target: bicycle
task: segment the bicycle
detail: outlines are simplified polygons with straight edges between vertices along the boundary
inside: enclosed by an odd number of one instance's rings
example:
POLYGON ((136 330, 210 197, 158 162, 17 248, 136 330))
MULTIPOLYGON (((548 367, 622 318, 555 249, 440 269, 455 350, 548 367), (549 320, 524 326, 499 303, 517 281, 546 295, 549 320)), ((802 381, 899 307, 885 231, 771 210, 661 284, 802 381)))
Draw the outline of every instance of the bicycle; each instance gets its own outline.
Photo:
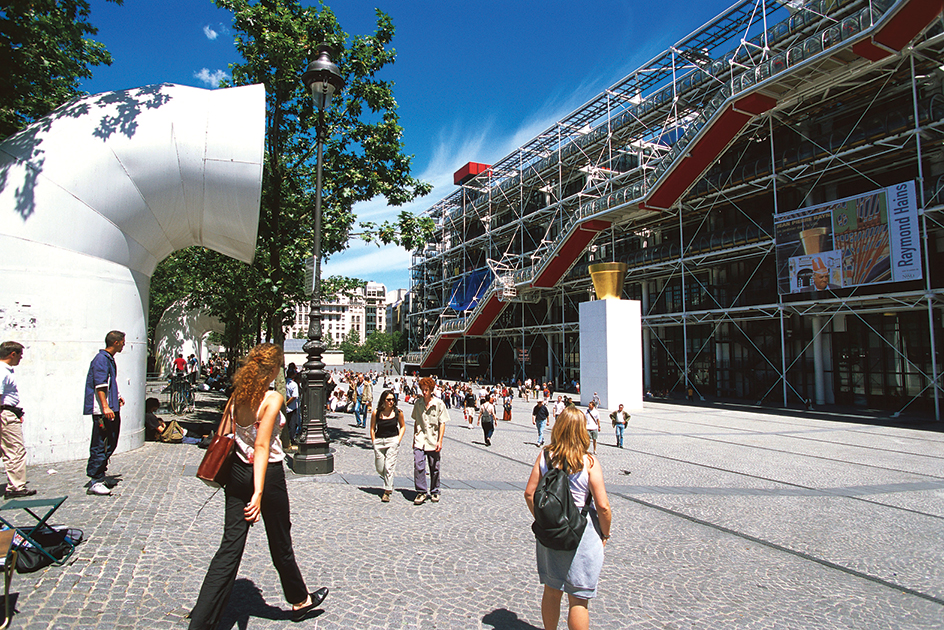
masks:
POLYGON ((178 374, 171 377, 170 388, 170 398, 169 403, 171 411, 176 415, 181 415, 187 411, 192 412, 195 408, 195 398, 194 391, 188 379, 184 375, 178 374))

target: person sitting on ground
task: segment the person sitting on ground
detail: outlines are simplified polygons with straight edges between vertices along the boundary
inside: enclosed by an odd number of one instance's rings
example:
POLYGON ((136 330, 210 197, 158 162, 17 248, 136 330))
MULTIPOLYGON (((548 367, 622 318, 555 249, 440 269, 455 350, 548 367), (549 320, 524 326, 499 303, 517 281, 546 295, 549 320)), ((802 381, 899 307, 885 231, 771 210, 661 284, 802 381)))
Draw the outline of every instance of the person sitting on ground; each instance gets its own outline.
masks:
POLYGON ((157 398, 151 397, 145 401, 145 425, 146 429, 144 438, 148 441, 156 441, 168 443, 180 443, 184 435, 184 431, 175 420, 171 420, 169 424, 165 422, 155 413, 161 404, 157 398))

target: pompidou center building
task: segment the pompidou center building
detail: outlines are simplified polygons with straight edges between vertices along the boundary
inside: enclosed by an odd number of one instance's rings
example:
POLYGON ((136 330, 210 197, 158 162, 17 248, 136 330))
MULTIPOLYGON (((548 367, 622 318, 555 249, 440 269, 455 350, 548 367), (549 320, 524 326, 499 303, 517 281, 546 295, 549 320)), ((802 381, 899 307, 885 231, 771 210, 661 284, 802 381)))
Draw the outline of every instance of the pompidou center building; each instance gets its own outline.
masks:
POLYGON ((551 379, 560 388, 580 378, 578 303, 594 298, 587 266, 600 261, 628 264, 622 297, 641 301, 644 387, 653 392, 688 392, 708 398, 792 405, 808 400, 818 404, 854 405, 940 417, 942 276, 944 228, 944 31, 941 0, 821 0, 740 2, 493 165, 471 163, 456 174, 457 190, 426 211, 437 222, 437 238, 413 255, 409 370, 434 371, 451 378, 479 375, 496 380, 551 379))

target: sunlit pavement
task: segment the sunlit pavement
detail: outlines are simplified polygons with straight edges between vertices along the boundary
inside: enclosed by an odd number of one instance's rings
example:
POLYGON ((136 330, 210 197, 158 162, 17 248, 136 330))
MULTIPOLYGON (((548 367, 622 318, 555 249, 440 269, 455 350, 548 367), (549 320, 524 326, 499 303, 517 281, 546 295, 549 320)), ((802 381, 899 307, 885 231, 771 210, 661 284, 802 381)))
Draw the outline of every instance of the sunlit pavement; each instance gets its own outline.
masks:
MULTIPOLYGON (((941 628, 944 618, 944 433, 817 419, 801 414, 649 402, 633 415, 620 451, 606 416, 598 450, 615 518, 597 598, 589 604, 593 628, 941 628)), ((332 589, 319 615, 305 622, 310 628, 542 628, 534 546, 523 490, 538 451, 528 403, 516 398, 512 423, 500 422, 489 449, 478 427, 467 428, 459 410, 451 410, 442 457, 443 501, 413 506, 410 427, 399 454, 396 492, 391 503, 382 503, 368 437, 348 413, 328 416, 337 472, 324 477, 301 477, 288 472, 296 553, 310 590, 324 585, 332 589)), ((15 576, 11 589, 16 601, 15 628, 183 628, 222 532, 223 497, 193 477, 204 451, 192 446, 149 443, 135 451, 114 455, 109 472, 121 475, 113 497, 86 496, 83 461, 29 467, 28 477, 42 497, 69 495, 54 520, 84 530, 87 538, 67 565, 15 576)), ((260 525, 252 532, 222 628, 293 628, 260 525)), ((202 414, 210 413, 221 397, 202 393, 202 414)))

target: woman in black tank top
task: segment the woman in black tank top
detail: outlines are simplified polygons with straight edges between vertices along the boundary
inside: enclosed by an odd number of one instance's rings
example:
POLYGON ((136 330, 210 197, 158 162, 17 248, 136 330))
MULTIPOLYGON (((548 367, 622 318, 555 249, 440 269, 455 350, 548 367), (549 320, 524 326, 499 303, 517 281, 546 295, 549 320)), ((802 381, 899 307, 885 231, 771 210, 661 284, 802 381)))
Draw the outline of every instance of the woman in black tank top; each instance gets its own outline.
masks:
POLYGON ((397 408, 394 392, 388 389, 381 394, 375 413, 371 415, 370 435, 374 450, 376 471, 381 477, 384 483, 384 490, 381 500, 388 503, 393 490, 394 471, 399 445, 405 431, 405 422, 403 412, 397 408))

